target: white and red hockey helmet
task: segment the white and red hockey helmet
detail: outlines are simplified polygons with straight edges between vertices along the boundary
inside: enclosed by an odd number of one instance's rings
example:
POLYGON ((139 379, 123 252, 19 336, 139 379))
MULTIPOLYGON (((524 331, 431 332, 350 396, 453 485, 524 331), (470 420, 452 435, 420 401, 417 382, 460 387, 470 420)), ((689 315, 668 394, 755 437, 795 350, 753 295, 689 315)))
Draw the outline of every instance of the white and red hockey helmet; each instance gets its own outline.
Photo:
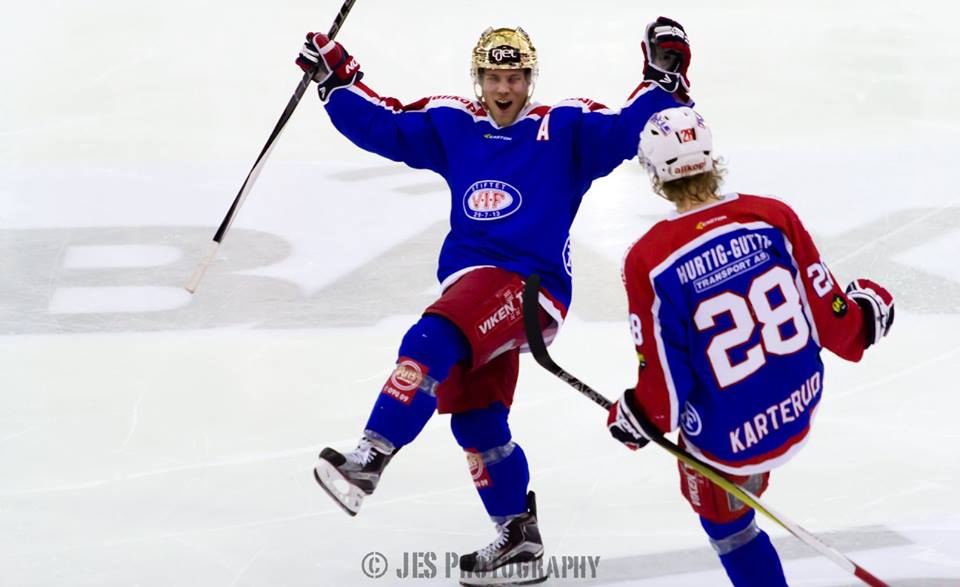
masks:
POLYGON ((658 112, 651 116, 641 132, 638 157, 641 163, 662 182, 667 182, 713 170, 712 144, 712 133, 702 117, 690 107, 675 107, 658 112))

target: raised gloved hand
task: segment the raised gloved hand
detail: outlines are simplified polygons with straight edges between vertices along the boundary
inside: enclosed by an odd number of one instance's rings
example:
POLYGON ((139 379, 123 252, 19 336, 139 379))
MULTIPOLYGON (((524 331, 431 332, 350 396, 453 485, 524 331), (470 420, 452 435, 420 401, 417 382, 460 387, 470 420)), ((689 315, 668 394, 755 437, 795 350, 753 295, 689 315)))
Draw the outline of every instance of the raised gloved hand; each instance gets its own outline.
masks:
POLYGON ((673 20, 661 16, 655 21, 647 25, 642 43, 645 61, 644 68, 644 79, 658 85, 667 92, 676 93, 687 102, 690 85, 687 73, 691 58, 691 53, 688 38, 682 25, 673 20))
POLYGON ((643 433, 637 415, 641 413, 636 403, 634 389, 629 387, 624 393, 619 400, 610 407, 608 415, 607 426, 612 436, 631 450, 636 450, 645 446, 650 441, 643 433))
POLYGON ((296 61, 297 65, 305 72, 313 74, 313 81, 318 82, 318 92, 321 100, 326 101, 332 91, 337 88, 351 85, 362 79, 363 74, 360 70, 360 65, 338 42, 334 41, 324 34, 311 32, 306 34, 306 40, 296 61))
POLYGON ((857 303, 864 314, 865 335, 868 347, 887 335, 894 321, 894 302, 892 294, 883 287, 868 279, 858 279, 851 282, 846 289, 846 295, 857 303))

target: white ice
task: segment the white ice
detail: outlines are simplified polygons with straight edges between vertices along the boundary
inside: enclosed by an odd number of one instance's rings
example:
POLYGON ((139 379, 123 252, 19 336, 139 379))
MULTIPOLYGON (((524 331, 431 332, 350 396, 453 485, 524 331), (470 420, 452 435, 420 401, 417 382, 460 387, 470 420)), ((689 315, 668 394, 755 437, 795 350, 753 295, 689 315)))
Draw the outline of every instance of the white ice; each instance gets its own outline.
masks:
MULTIPOLYGON (((304 32, 329 27, 339 2, 39 0, 5 5, 0 39, 0 585, 445 585, 444 552, 469 552, 494 538, 445 417, 434 417, 419 440, 402 451, 356 519, 345 516, 316 486, 310 472, 320 447, 352 447, 406 328, 438 290, 432 271, 450 204, 441 179, 362 153, 333 130, 312 90, 293 117, 196 296, 182 289, 301 75, 292 62, 304 32), (403 579, 395 571, 410 552, 438 552, 439 578, 403 579), (376 581, 365 576, 360 561, 372 550, 384 554, 391 568, 376 581)), ((693 41, 693 92, 729 165, 728 190, 780 195, 797 209, 841 283, 865 275, 888 285, 899 301, 893 334, 856 365, 828 357, 824 400, 808 447, 774 476, 765 500, 888 582, 899 587, 960 585, 960 433, 956 424, 960 401, 960 199, 956 179, 960 46, 954 29, 960 10, 946 1, 777 3, 753 2, 380 2, 358 0, 339 37, 363 66, 369 86, 408 101, 430 94, 471 94, 467 56, 477 36, 487 25, 524 26, 542 54, 536 98, 544 104, 579 95, 618 106, 639 80, 642 25, 662 13, 684 22, 693 41)), ((633 455, 608 439, 601 411, 525 357, 511 428, 529 457, 548 556, 600 555, 599 576, 582 583, 675 587, 725 584, 725 577, 679 490, 675 464, 655 446, 633 455)), ((593 186, 574 228, 575 298, 570 318, 553 349, 557 362, 611 397, 631 383, 634 365, 618 272, 622 251, 669 208, 652 194, 635 160, 593 186)), ((791 586, 850 586, 857 580, 762 519, 780 549, 791 586)))

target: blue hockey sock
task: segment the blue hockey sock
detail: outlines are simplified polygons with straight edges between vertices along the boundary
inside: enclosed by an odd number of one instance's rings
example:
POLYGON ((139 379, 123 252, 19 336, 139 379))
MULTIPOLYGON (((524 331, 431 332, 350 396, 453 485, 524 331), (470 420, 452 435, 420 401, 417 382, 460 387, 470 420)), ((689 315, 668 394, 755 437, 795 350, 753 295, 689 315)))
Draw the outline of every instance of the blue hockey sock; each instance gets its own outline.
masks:
POLYGON ((415 439, 437 408, 436 386, 447 377, 451 368, 457 363, 470 357, 470 347, 468 341, 454 324, 439 316, 429 314, 421 317, 419 321, 407 331, 400 346, 397 366, 384 386, 374 405, 365 428, 366 436, 398 449, 415 439))
POLYGON ((756 526, 754 510, 750 510, 747 514, 730 523, 720 524, 701 518, 701 524, 711 539, 711 543, 718 554, 721 562, 734 587, 787 587, 786 581, 780 559, 767 534, 756 526))
POLYGON ((495 523, 505 523, 508 519, 527 512, 527 489, 529 482, 529 469, 525 455, 520 446, 513 442, 507 421, 509 410, 504 404, 498 402, 486 408, 453 414, 451 418, 451 428, 458 443, 466 452, 471 475, 488 514, 495 523))

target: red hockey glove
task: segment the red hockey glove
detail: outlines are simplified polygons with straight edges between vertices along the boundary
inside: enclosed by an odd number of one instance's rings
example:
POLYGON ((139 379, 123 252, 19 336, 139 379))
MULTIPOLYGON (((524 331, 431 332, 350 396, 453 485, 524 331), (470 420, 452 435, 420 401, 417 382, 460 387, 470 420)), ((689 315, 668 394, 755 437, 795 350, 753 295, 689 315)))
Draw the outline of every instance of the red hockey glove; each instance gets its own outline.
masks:
POLYGON ((325 102, 334 89, 351 85, 360 80, 363 76, 358 62, 346 52, 342 45, 328 38, 324 33, 308 33, 304 44, 296 61, 297 65, 305 72, 313 74, 313 80, 318 83, 318 92, 321 100, 325 102))
POLYGON ((645 62, 643 71, 645 80, 656 84, 666 91, 677 94, 685 102, 689 101, 690 84, 687 73, 691 58, 691 53, 688 38, 682 25, 668 18, 660 16, 656 21, 647 25, 642 43, 645 62))
POLYGON ((857 303, 864 314, 865 335, 868 347, 887 335, 894 321, 894 300, 889 291, 874 282, 867 279, 858 279, 851 282, 846 289, 846 295, 857 303))
POLYGON ((607 425, 611 435, 631 450, 636 450, 645 446, 649 441, 642 431, 637 414, 641 413, 637 407, 633 388, 629 388, 624 393, 622 397, 610 407, 608 415, 607 425))

